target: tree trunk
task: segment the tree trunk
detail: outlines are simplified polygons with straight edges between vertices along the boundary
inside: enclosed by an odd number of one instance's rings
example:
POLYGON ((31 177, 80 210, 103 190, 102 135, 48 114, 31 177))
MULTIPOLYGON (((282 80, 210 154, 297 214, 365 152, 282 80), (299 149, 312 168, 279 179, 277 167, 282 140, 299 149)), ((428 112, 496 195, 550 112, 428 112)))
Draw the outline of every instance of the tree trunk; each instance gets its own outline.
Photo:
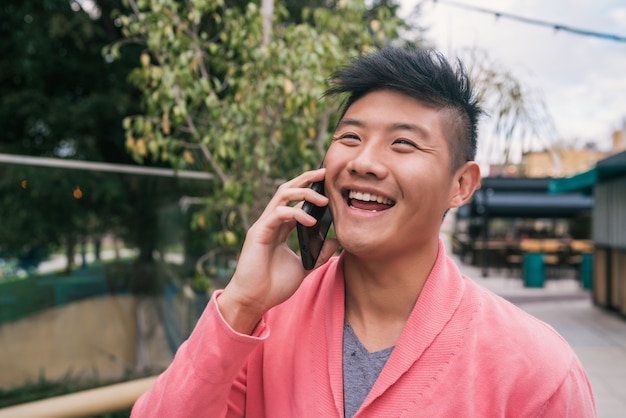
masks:
POLYGON ((64 273, 70 275, 73 269, 74 263, 76 243, 76 236, 71 235, 66 238, 66 254, 67 262, 66 267, 64 273))
POLYGON ((272 30, 272 20, 274 9, 274 4, 273 0, 262 0, 262 5, 263 27, 263 46, 268 46, 271 38, 272 30))

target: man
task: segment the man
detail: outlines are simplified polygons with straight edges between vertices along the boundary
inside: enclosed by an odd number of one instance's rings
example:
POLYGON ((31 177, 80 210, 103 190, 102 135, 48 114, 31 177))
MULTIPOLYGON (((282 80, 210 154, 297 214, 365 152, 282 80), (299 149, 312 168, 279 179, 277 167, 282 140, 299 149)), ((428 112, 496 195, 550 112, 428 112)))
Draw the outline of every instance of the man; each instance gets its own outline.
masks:
POLYGON ((359 59, 334 74, 328 94, 348 94, 343 112, 321 169, 305 173, 281 186, 246 238, 236 272, 228 286, 215 294, 188 341, 181 346, 171 366, 160 376, 154 387, 137 401, 132 416, 363 417, 520 417, 555 416, 593 417, 596 413, 589 382, 575 354, 554 330, 462 276, 445 252, 438 230, 447 210, 467 203, 481 180, 475 161, 477 118, 481 114, 462 66, 456 72, 440 54, 432 51, 389 48, 359 59), (291 203, 306 200, 319 206, 330 205, 337 239, 326 241, 316 270, 307 275, 298 256, 285 243, 297 222, 311 226, 316 220, 291 203), (307 187, 310 183, 325 179, 326 197, 307 187), (341 244, 341 256, 330 258, 341 244))

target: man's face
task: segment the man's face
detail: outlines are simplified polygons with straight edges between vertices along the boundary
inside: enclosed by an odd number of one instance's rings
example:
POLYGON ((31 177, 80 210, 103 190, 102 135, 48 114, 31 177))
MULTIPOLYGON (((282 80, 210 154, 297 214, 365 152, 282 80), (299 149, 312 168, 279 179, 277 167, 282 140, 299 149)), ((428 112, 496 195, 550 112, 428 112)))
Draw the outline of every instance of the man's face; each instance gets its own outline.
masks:
POLYGON ((351 105, 336 129, 333 140, 325 158, 326 176, 326 192, 330 200, 337 236, 342 246, 352 254, 370 257, 388 257, 402 251, 413 251, 423 245, 437 239, 443 214, 449 206, 454 175, 451 171, 449 148, 443 129, 446 113, 423 105, 411 97, 392 91, 383 90, 369 93, 351 105))

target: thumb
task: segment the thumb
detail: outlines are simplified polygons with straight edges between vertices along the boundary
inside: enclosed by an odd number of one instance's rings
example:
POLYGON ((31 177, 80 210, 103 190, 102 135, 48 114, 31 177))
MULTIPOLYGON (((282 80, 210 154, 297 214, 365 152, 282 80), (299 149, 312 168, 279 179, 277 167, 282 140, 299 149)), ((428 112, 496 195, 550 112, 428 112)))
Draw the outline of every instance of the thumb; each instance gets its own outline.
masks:
POLYGON ((324 243, 316 264, 315 267, 316 268, 324 264, 333 256, 340 246, 338 241, 334 238, 327 238, 324 243))

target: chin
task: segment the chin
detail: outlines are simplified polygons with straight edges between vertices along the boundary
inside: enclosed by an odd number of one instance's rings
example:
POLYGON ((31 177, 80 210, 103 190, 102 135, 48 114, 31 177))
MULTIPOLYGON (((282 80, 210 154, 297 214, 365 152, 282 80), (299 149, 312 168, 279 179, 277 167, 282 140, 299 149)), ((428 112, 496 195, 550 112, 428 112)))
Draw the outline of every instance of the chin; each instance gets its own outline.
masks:
POLYGON ((381 252, 380 241, 374 240, 370 237, 366 240, 359 240, 353 239, 356 237, 352 237, 347 240, 342 240, 338 238, 340 244, 343 251, 360 258, 377 258, 381 252))

